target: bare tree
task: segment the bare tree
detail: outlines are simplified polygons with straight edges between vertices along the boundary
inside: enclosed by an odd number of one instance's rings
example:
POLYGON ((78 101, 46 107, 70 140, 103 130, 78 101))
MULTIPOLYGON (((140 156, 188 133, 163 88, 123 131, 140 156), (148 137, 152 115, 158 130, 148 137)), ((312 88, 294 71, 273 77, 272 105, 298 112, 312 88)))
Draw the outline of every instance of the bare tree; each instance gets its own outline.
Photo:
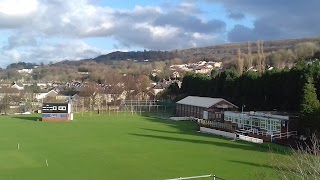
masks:
POLYGON ((84 104, 84 99, 85 101, 84 97, 81 97, 80 101, 82 108, 82 115, 83 117, 84 107, 85 109, 84 104))
POLYGON ((260 44, 261 52, 261 56, 262 60, 261 58, 262 69, 261 69, 263 73, 265 71, 266 63, 265 65, 266 60, 266 56, 264 52, 264 41, 260 41, 261 46, 260 44))
POLYGON ((102 101, 102 96, 100 94, 96 94, 96 96, 94 98, 94 102, 98 109, 98 113, 100 113, 102 101))
POLYGON ((270 65, 276 68, 277 69, 283 69, 284 67, 283 61, 281 61, 282 58, 280 53, 273 51, 270 53, 269 53, 268 57, 270 65))
POLYGON ((297 150, 292 148, 290 154, 280 157, 271 151, 271 157, 272 165, 276 168, 279 179, 320 179, 320 141, 314 133, 311 138, 311 145, 303 144, 298 145, 297 150))
POLYGON ((301 43, 297 44, 294 48, 294 51, 298 59, 305 60, 307 58, 311 58, 318 49, 319 51, 319 47, 314 43, 310 42, 304 42, 306 43, 301 43))
POLYGON ((90 114, 91 114, 94 108, 93 109, 94 105, 94 95, 91 95, 89 98, 89 106, 90 114))
POLYGON ((116 105, 116 101, 120 98, 124 91, 125 86, 124 77, 117 73, 112 73, 114 74, 110 74, 108 77, 107 76, 105 81, 107 85, 108 86, 104 89, 104 93, 111 96, 111 98, 114 102, 114 105, 116 105))
POLYGON ((240 75, 243 73, 244 65, 244 60, 242 56, 240 48, 239 48, 237 52, 237 57, 238 55, 237 62, 237 69, 240 75))
POLYGON ((248 42, 248 50, 247 61, 247 66, 246 64, 248 70, 249 69, 253 66, 253 57, 252 53, 251 44, 252 43, 248 42))
POLYGON ((264 53, 263 42, 264 41, 259 41, 258 39, 257 43, 258 53, 257 64, 257 68, 259 72, 264 72, 265 68, 265 58, 266 58, 264 53))

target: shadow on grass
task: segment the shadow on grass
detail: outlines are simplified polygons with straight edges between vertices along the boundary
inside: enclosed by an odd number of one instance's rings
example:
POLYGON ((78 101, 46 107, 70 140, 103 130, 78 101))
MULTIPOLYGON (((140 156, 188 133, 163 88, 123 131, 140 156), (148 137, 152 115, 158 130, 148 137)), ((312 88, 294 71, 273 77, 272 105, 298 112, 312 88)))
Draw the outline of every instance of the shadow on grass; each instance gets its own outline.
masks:
POLYGON ((229 160, 229 162, 238 164, 242 164, 250 166, 260 167, 272 169, 276 169, 277 168, 271 165, 263 164, 262 164, 250 162, 239 161, 235 160, 229 160))
POLYGON ((178 134, 184 134, 184 132, 178 131, 180 132, 170 131, 160 130, 156 129, 144 128, 139 128, 143 130, 156 132, 163 133, 178 134))
MULTIPOLYGON (((200 143, 216 145, 221 146, 225 146, 231 148, 239 148, 241 149, 262 152, 271 152, 277 154, 287 155, 290 150, 286 147, 285 147, 270 143, 256 144, 248 142, 242 141, 238 141, 230 143, 225 143, 209 141, 202 141, 186 139, 175 139, 169 134, 183 134, 195 136, 207 137, 211 137, 217 139, 222 139, 227 141, 231 139, 229 139, 224 137, 211 134, 197 132, 199 128, 197 122, 191 121, 174 121, 167 119, 161 119, 156 117, 144 116, 145 120, 153 122, 162 124, 173 128, 174 130, 170 131, 157 129, 143 128, 139 129, 160 133, 159 136, 155 136, 151 138, 154 138, 172 140, 185 141, 195 143, 200 143)), ((145 134, 137 134, 143 136, 145 134)), ((150 137, 150 134, 145 136, 150 137)))
POLYGON ((130 135, 142 137, 159 139, 171 141, 185 142, 192 143, 201 144, 205 144, 210 145, 223 147, 240 149, 249 151, 264 152, 269 152, 269 148, 266 146, 262 146, 264 145, 259 146, 254 144, 250 144, 245 142, 229 142, 231 143, 225 142, 219 142, 203 140, 199 140, 182 138, 172 137, 155 135, 139 134, 134 133, 130 133, 130 135))
POLYGON ((171 127, 177 128, 179 131, 187 133, 194 132, 198 131, 199 128, 197 122, 193 121, 175 121, 167 119, 160 119, 160 118, 144 116, 144 120, 145 119, 152 122, 164 124, 171 127))
MULTIPOLYGON (((238 164, 242 164, 251 166, 267 168, 276 170, 280 171, 280 170, 285 172, 292 173, 300 173, 297 169, 290 167, 292 165, 288 164, 284 164, 270 165, 255 163, 251 162, 247 162, 234 160, 229 160, 229 162, 238 164)), ((276 164, 278 162, 271 162, 272 164, 276 164)))
POLYGON ((32 117, 28 116, 12 116, 12 118, 24 120, 33 121, 41 121, 42 120, 41 117, 33 116, 32 117))

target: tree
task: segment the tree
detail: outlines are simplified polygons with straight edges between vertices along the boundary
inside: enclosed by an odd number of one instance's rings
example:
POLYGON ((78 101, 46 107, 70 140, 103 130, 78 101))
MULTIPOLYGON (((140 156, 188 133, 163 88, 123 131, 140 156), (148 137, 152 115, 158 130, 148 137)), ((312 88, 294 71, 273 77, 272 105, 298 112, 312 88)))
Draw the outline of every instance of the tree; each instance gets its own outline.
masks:
MULTIPOLYGON (((270 156, 271 164, 276 170, 278 179, 320 179, 320 141, 314 133, 309 140, 311 141, 310 145, 305 145, 299 144, 297 150, 293 149, 287 154, 281 157, 271 150, 270 156)), ((266 179, 271 179, 267 177, 263 177, 266 179)), ((258 178, 261 179, 263 178, 258 178)))
POLYGON ((125 89, 125 84, 123 80, 123 77, 118 74, 110 74, 110 77, 109 75, 107 80, 106 78, 106 82, 108 85, 109 86, 105 88, 104 93, 109 94, 110 94, 111 98, 114 102, 114 105, 116 105, 116 101, 120 98, 125 89))
POLYGON ((319 126, 319 113, 320 103, 317 97, 316 90, 314 86, 313 81, 311 78, 309 78, 303 89, 303 93, 302 100, 300 107, 300 116, 301 120, 300 121, 300 125, 306 129, 307 131, 312 132, 317 130, 319 126))
POLYGON ((251 44, 252 43, 248 42, 248 49, 247 62, 247 66, 246 64, 248 70, 250 68, 253 66, 253 57, 252 53, 251 44))
POLYGON ((264 52, 263 41, 259 41, 258 39, 257 44, 258 52, 257 67, 257 68, 259 72, 264 72, 265 70, 265 60, 266 58, 264 52))
POLYGON ((168 90, 171 92, 168 94, 178 95, 179 93, 179 89, 180 91, 179 84, 178 86, 177 82, 173 82, 175 83, 170 84, 168 88, 168 90))
POLYGON ((302 60, 306 60, 305 59, 313 57, 315 52, 319 49, 317 45, 314 43, 310 42, 307 42, 298 44, 294 47, 294 51, 298 59, 302 60))
POLYGON ((301 105, 300 114, 304 116, 310 114, 311 114, 319 109, 320 105, 320 103, 318 99, 317 98, 316 89, 314 86, 312 79, 308 79, 308 80, 303 89, 303 97, 301 105))
POLYGON ((211 78, 215 78, 219 73, 217 70, 213 69, 211 72, 211 76, 210 74, 211 78))
POLYGON ((139 75, 136 79, 136 83, 139 94, 141 92, 146 92, 148 87, 150 86, 150 80, 148 76, 144 75, 139 75))
POLYGON ((237 69, 239 74, 241 75, 243 72, 244 66, 244 62, 241 52, 240 47, 237 52, 237 57, 238 55, 237 62, 237 69))
POLYGON ((100 113, 102 101, 102 96, 100 94, 96 94, 96 96, 94 98, 94 102, 96 106, 98 109, 98 113, 100 113))
POLYGON ((282 58, 280 54, 280 53, 273 51, 270 53, 269 53, 268 57, 267 57, 270 63, 270 65, 277 69, 282 69, 284 68, 282 58))
POLYGON ((170 84, 168 88, 161 92, 157 95, 159 98, 168 100, 173 101, 174 101, 174 100, 178 95, 179 97, 180 89, 177 83, 175 82, 171 84, 170 84))
POLYGON ((10 98, 8 94, 7 94, 1 99, 0 104, 0 112, 4 112, 6 115, 8 110, 9 110, 9 106, 10 98))

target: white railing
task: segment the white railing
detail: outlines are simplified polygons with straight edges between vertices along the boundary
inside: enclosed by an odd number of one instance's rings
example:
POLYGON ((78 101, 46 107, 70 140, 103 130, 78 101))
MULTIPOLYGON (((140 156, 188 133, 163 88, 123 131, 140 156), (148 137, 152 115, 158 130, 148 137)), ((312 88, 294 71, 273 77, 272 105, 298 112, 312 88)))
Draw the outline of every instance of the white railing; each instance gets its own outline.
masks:
POLYGON ((227 124, 219 122, 212 121, 208 120, 198 120, 198 122, 200 125, 200 126, 202 125, 211 127, 216 128, 231 130, 233 129, 231 124, 227 124))
POLYGON ((218 179, 219 180, 226 180, 215 175, 211 175, 211 174, 209 175, 195 176, 188 177, 184 177, 169 179, 165 179, 168 180, 182 180, 195 179, 204 178, 208 178, 212 177, 213 179, 214 180, 218 179))
POLYGON ((272 139, 276 139, 289 138, 290 136, 297 135, 297 131, 285 132, 286 133, 274 132, 271 134, 270 132, 262 131, 257 131, 253 129, 238 129, 240 130, 236 130, 235 132, 242 135, 245 133, 251 133, 257 135, 264 136, 268 137, 268 135, 271 139, 272 142, 272 139))
POLYGON ((279 133, 275 133, 271 136, 276 139, 289 138, 290 136, 297 135, 297 131, 290 131, 292 132, 279 133))
POLYGON ((269 136, 270 134, 268 132, 264 131, 259 131, 258 129, 258 131, 254 129, 240 129, 235 131, 238 133, 242 133, 240 134, 246 133, 250 133, 262 136, 269 136))

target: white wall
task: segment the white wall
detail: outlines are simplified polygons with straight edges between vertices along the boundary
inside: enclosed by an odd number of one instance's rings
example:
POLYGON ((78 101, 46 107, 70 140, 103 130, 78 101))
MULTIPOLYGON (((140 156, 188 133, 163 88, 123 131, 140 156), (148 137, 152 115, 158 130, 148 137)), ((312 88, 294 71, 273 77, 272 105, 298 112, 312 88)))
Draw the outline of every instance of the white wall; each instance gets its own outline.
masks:
POLYGON ((222 131, 208 128, 202 127, 200 127, 200 131, 203 132, 204 132, 217 135, 223 136, 225 137, 234 139, 235 138, 235 134, 233 133, 222 131))
POLYGON ((170 120, 179 121, 190 121, 195 119, 192 117, 170 117, 170 120))
POLYGON ((262 144, 263 142, 263 140, 258 138, 251 137, 242 135, 239 135, 239 139, 242 140, 250 142, 262 144))
POLYGON ((36 93, 36 99, 39 100, 44 99, 48 93, 36 93))

